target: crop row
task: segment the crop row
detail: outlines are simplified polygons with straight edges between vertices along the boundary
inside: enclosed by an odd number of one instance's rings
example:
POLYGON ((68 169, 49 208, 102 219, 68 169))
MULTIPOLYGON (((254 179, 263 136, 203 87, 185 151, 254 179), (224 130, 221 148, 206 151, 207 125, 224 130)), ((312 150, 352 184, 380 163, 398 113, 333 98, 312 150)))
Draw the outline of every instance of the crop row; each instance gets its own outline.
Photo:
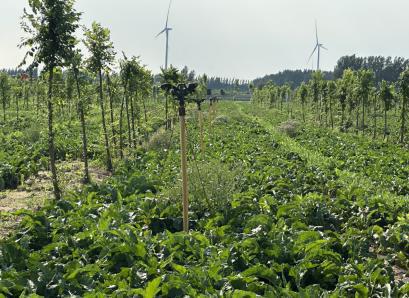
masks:
MULTIPOLYGON (((168 191, 171 185, 178 181, 178 157, 175 142, 161 150, 136 152, 138 159, 126 161, 112 179, 101 186, 91 186, 82 192, 57 202, 52 202, 40 212, 28 213, 16 235, 0 244, 0 292, 7 296, 35 293, 44 296, 80 295, 86 297, 100 297, 107 294, 119 297, 160 295, 164 297, 203 296, 252 297, 257 294, 269 297, 325 296, 397 296, 407 294, 409 290, 394 272, 395 266, 407 266, 408 232, 407 204, 402 201, 386 201, 362 189, 345 187, 340 181, 336 169, 312 166, 298 154, 287 150, 274 140, 266 129, 255 122, 239 116, 234 104, 226 104, 222 110, 227 116, 218 118, 206 127, 206 154, 200 155, 198 147, 191 145, 189 162, 192 176, 195 168, 204 175, 205 164, 220 161, 212 173, 220 173, 220 169, 235 173, 234 190, 222 201, 215 201, 216 196, 207 196, 202 200, 201 189, 209 190, 210 181, 201 181, 203 188, 191 188, 191 213, 193 232, 181 233, 179 197, 168 191)), ((189 123, 190 144, 196 144, 197 129, 192 118, 189 123)), ((218 191, 227 193, 225 188, 218 191)))

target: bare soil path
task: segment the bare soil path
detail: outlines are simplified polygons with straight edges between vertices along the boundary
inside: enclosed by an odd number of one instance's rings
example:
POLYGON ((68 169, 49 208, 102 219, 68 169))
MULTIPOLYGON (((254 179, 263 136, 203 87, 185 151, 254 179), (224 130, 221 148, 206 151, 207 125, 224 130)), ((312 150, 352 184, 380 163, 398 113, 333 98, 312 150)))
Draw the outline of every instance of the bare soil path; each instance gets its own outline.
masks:
MULTIPOLYGON (((48 171, 40 171, 37 175, 29 178, 15 190, 9 190, 0 192, 0 239, 7 237, 19 223, 20 218, 14 215, 13 212, 21 209, 30 210, 37 210, 43 206, 46 201, 52 198, 52 192, 51 173, 48 171)), ((71 161, 69 162, 62 162, 57 165, 60 183, 63 193, 79 190, 83 185, 81 182, 83 170, 83 164, 79 161, 71 161)), ((89 169, 92 182, 100 183, 109 177, 110 173, 92 165, 89 169)))

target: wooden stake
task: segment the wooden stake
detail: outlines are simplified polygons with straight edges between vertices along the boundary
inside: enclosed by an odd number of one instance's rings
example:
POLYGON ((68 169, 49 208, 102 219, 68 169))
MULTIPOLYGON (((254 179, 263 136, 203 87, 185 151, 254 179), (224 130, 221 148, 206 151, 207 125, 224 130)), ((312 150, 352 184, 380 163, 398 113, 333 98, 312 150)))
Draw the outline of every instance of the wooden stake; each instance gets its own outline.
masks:
POLYGON ((182 186, 183 213, 183 231, 188 233, 189 229, 189 218, 188 214, 189 210, 188 191, 187 163, 187 149, 186 126, 185 117, 186 113, 185 104, 185 97, 190 94, 194 93, 198 85, 197 83, 179 84, 176 86, 169 83, 166 83, 161 86, 161 88, 172 95, 175 99, 179 101, 179 109, 180 131, 181 157, 181 164, 182 186))
POLYGON ((201 153, 204 154, 204 141, 203 124, 203 114, 201 110, 197 111, 199 112, 199 119, 200 135, 200 143, 201 153))
POLYGON ((186 126, 184 113, 181 113, 180 118, 180 131, 181 153, 181 164, 182 184, 182 188, 183 210, 183 231, 188 233, 189 229, 189 222, 188 213, 189 209, 188 194, 188 189, 187 166, 187 153, 186 126))

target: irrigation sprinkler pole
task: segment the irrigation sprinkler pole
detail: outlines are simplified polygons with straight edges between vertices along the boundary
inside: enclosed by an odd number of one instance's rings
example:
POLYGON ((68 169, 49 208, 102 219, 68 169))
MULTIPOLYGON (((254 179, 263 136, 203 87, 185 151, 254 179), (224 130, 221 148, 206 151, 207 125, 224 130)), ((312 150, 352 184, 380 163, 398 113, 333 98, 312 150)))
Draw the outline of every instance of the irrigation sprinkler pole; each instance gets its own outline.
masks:
POLYGON ((217 111, 218 97, 214 96, 213 100, 214 102, 214 115, 216 116, 217 115, 217 111))
POLYGON ((200 145, 201 153, 204 154, 204 141, 203 122, 203 116, 201 104, 207 99, 199 99, 201 98, 193 100, 196 102, 198 111, 198 115, 200 134, 200 145))
POLYGON ((201 153, 204 154, 204 140, 203 123, 203 114, 201 108, 199 111, 199 118, 200 134, 200 143, 201 153))
POLYGON ((188 213, 189 209, 188 192, 188 188, 187 165, 187 144, 186 146, 187 141, 186 135, 185 108, 184 104, 179 107, 180 131, 181 155, 181 165, 182 185, 182 189, 183 211, 183 231, 188 233, 189 227, 189 220, 188 213))
POLYGON ((189 218, 188 214, 189 210, 188 189, 187 162, 187 149, 186 126, 186 122, 185 117, 186 113, 185 102, 186 96, 193 93, 197 87, 197 83, 184 84, 180 84, 176 86, 167 83, 162 85, 161 88, 171 94, 179 103, 180 136, 181 156, 181 164, 182 186, 182 192, 183 214, 183 231, 188 233, 189 229, 189 218))

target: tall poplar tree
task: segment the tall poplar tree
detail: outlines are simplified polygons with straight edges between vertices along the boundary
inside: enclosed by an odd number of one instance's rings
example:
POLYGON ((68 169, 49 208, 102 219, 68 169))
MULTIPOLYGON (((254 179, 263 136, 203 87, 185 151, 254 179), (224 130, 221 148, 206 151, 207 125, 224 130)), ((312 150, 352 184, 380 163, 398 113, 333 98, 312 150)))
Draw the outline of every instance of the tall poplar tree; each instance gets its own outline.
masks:
POLYGON ((99 82, 99 102, 101 110, 102 122, 104 136, 106 155, 106 164, 107 170, 111 172, 113 171, 113 167, 108 135, 105 117, 105 113, 103 93, 103 83, 102 70, 109 66, 114 61, 115 55, 113 44, 110 39, 110 30, 102 27, 98 22, 93 22, 91 29, 85 29, 85 36, 84 43, 91 55, 88 59, 87 62, 89 69, 97 75, 99 82))
POLYGON ((61 191, 58 183, 57 172, 55 162, 55 153, 53 119, 53 88, 54 70, 58 67, 64 67, 69 63, 69 59, 72 55, 76 42, 74 34, 79 25, 80 14, 74 8, 74 0, 28 0, 30 10, 25 9, 23 18, 22 27, 23 31, 29 35, 25 37, 19 47, 29 48, 22 63, 27 64, 27 58, 32 57, 31 67, 36 67, 40 64, 44 64, 44 71, 48 72, 48 97, 47 101, 48 115, 48 141, 50 164, 55 198, 58 200, 61 198, 61 191))

